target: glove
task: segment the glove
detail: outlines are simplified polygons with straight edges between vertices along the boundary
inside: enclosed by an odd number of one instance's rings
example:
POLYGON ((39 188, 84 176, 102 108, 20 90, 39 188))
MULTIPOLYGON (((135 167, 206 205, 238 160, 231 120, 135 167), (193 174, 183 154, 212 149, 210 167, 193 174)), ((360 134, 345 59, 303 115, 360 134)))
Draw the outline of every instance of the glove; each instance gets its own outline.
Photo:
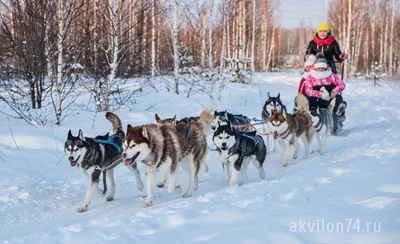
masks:
POLYGON ((346 60, 348 56, 346 55, 348 54, 342 53, 339 55, 339 57, 342 61, 346 60))
POLYGON ((330 100, 330 95, 328 91, 323 87, 325 89, 321 89, 322 92, 321 99, 328 101, 330 100))

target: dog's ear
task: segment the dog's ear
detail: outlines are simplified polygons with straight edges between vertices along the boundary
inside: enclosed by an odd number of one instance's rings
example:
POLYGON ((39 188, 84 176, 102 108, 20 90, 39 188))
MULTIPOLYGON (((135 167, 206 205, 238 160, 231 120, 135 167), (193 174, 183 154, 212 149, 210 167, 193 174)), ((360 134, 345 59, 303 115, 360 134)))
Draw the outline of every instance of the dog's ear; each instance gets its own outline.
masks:
POLYGON ((171 122, 174 126, 175 125, 177 124, 176 115, 175 115, 172 120, 171 122))
POLYGON ((280 99, 280 94, 279 92, 277 98, 280 99))
POLYGON ((83 142, 84 138, 83 133, 81 129, 80 128, 78 136, 80 140, 82 140, 83 142))
POLYGON ((157 113, 155 113, 155 118, 156 122, 161 122, 161 119, 157 113))
POLYGON ((131 130, 132 130, 133 127, 129 124, 127 126, 127 132, 131 130))
POLYGON ((226 109, 224 115, 227 121, 228 119, 229 121, 228 117, 228 113, 226 109))
POLYGON ((68 135, 68 139, 69 139, 73 138, 73 134, 72 136, 71 130, 69 130, 68 135))
POLYGON ((145 126, 142 126, 142 136, 147 139, 149 139, 148 131, 147 130, 145 126))
POLYGON ((271 99, 270 98, 270 93, 268 91, 267 96, 267 100, 271 99))
POLYGON ((216 117, 218 112, 216 111, 214 111, 213 117, 215 118, 216 117))

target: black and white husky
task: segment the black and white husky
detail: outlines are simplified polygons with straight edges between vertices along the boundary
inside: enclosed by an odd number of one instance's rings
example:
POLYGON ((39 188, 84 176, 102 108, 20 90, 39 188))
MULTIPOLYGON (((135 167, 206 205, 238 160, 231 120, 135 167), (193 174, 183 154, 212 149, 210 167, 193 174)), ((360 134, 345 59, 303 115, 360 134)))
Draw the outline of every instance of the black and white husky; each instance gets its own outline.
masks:
POLYGON ((225 110, 226 111, 221 111, 219 112, 215 111, 213 116, 213 120, 211 124, 211 129, 213 132, 217 130, 220 125, 224 125, 229 124, 236 127, 238 132, 239 131, 253 131, 253 128, 250 126, 246 126, 250 124, 251 120, 247 116, 240 114, 233 114, 229 113, 225 110))
MULTIPOLYGON (((275 97, 271 97, 269 91, 267 94, 267 99, 263 107, 261 116, 263 121, 267 122, 271 115, 271 111, 281 111, 281 109, 285 107, 282 102, 280 98, 280 93, 275 97)), ((270 148, 269 144, 269 140, 270 136, 268 135, 267 136, 267 147, 270 151, 274 152, 276 148, 276 139, 272 138, 273 142, 271 148, 270 148)), ((263 132, 269 134, 270 133, 269 128, 267 123, 263 123, 263 132)), ((281 152, 283 151, 282 149, 281 152)))
POLYGON ((220 125, 214 133, 213 137, 213 141, 217 148, 222 162, 225 180, 229 180, 229 169, 232 165, 232 174, 230 178, 230 186, 235 185, 240 171, 242 175, 241 185, 247 183, 247 168, 251 160, 259 172, 259 176, 261 180, 265 180, 265 172, 263 166, 266 156, 267 150, 262 137, 256 134, 256 131, 248 132, 237 132, 229 123, 225 125, 220 125))
POLYGON ((328 110, 329 109, 322 108, 318 108, 320 109, 311 109, 310 112, 314 129, 314 136, 317 140, 319 146, 319 150, 318 150, 321 155, 325 153, 326 145, 327 138, 332 134, 334 126, 334 123, 332 115, 328 110))
MULTIPOLYGON (((84 137, 81 129, 77 137, 73 136, 70 129, 65 145, 64 150, 67 156, 71 166, 77 166, 82 171, 88 175, 90 182, 89 187, 81 207, 76 210, 79 212, 85 212, 94 195, 95 191, 97 191, 101 173, 103 173, 103 180, 104 188, 103 195, 105 194, 107 189, 105 175, 107 177, 111 186, 110 192, 106 199, 108 201, 113 201, 115 190, 115 183, 114 179, 113 168, 121 162, 122 141, 125 136, 120 119, 114 114, 110 112, 106 112, 106 118, 112 123, 112 135, 107 134, 93 138, 84 137)), ((136 163, 128 168, 135 174, 137 187, 141 191, 144 189, 136 163)))

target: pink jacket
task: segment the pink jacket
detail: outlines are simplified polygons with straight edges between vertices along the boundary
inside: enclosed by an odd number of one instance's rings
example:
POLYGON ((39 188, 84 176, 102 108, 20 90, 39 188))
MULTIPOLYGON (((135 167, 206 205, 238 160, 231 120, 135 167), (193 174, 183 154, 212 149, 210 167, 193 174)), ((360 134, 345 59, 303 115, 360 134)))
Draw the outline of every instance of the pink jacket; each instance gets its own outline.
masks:
POLYGON ((343 81, 334 73, 329 70, 323 72, 319 72, 314 70, 311 70, 304 83, 304 90, 306 95, 309 96, 320 98, 322 94, 322 92, 318 90, 313 90, 313 87, 316 86, 332 85, 333 87, 332 92, 333 92, 337 95, 345 89, 345 85, 343 81))

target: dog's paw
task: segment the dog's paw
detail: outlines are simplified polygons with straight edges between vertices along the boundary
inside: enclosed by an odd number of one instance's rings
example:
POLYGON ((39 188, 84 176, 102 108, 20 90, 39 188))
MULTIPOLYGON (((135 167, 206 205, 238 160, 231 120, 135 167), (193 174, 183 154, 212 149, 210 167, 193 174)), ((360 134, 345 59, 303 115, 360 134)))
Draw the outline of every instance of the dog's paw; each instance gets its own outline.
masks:
POLYGON ((293 155, 293 159, 297 159, 298 157, 298 155, 293 155))
POLYGON ((265 172, 263 168, 262 167, 259 171, 259 176, 261 180, 265 180, 265 172))
POLYGON ((282 166, 283 167, 287 167, 289 165, 287 163, 283 163, 282 166))
POLYGON ((178 194, 182 192, 182 190, 180 186, 175 186, 175 188, 171 189, 169 187, 168 192, 168 193, 173 194, 178 194))
POLYGON ((137 188, 139 191, 143 191, 144 187, 143 183, 139 183, 141 184, 137 184, 137 188))
POLYGON ((183 198, 187 198, 192 197, 192 194, 185 193, 183 196, 183 198))
POLYGON ((308 154, 307 154, 303 156, 301 160, 307 160, 308 158, 308 154))
POLYGON ((114 199, 114 197, 112 196, 107 196, 106 201, 113 201, 114 199))
POLYGON ((78 213, 82 213, 87 211, 88 207, 86 206, 81 206, 83 207, 79 207, 77 210, 78 213))
POLYGON ((158 189, 159 188, 163 188, 165 184, 164 182, 160 182, 158 183, 157 184, 158 189))
POLYGON ((145 201, 142 205, 141 207, 144 208, 150 207, 152 205, 152 201, 149 202, 145 201))
POLYGON ((182 192, 182 188, 180 186, 176 186, 175 188, 175 192, 176 194, 180 194, 182 192))
POLYGON ((209 169, 208 165, 204 162, 202 163, 202 167, 204 174, 208 174, 209 170, 209 169))

